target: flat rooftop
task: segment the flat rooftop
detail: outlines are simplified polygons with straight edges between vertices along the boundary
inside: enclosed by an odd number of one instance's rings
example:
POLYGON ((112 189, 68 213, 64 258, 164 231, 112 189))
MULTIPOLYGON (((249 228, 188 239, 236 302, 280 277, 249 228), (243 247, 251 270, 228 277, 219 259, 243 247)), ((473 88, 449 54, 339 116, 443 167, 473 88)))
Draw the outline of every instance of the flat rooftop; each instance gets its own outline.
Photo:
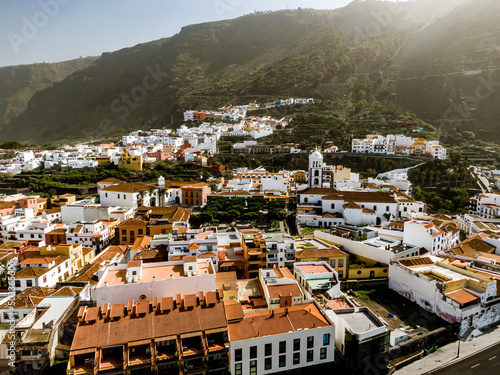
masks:
POLYGON ((381 327, 384 325, 377 320, 370 314, 366 311, 361 311, 345 313, 338 313, 351 328, 356 334, 359 334, 367 332, 375 328, 381 327))
POLYGON ((332 246, 328 246, 314 238, 308 238, 304 239, 296 240, 295 244, 297 249, 299 250, 306 249, 328 249, 332 246))
POLYGON ((296 265, 296 267, 300 269, 305 273, 330 273, 332 272, 328 267, 323 264, 319 264, 321 265, 296 265))
POLYGON ((443 282, 460 280, 467 279, 478 280, 482 283, 481 277, 485 277, 478 274, 478 278, 477 278, 454 271, 454 270, 443 267, 437 264, 429 264, 431 265, 420 266, 422 267, 412 268, 417 272, 433 278, 440 279, 440 277, 444 277, 444 280, 438 280, 443 282))
MULTIPOLYGON (((182 264, 166 265, 165 264, 156 266, 155 267, 154 262, 152 266, 147 265, 142 267, 142 271, 140 277, 137 282, 139 283, 144 282, 152 282, 154 276, 156 281, 164 280, 172 278, 180 278, 185 277, 184 268, 182 264)), ((126 267, 121 269, 110 269, 106 274, 104 279, 100 285, 102 286, 106 281, 109 286, 127 284, 127 271, 126 267)), ((212 268, 208 266, 206 262, 198 262, 198 271, 197 275, 212 274, 214 273, 212 268)))

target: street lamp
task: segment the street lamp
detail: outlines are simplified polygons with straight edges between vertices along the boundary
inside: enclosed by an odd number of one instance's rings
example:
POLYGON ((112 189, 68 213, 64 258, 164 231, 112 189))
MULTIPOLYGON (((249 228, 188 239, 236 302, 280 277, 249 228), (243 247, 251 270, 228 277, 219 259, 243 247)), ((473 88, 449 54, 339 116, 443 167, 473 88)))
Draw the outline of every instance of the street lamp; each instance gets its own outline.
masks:
POLYGON ((462 318, 461 316, 460 319, 460 324, 458 334, 458 345, 457 354, 457 358, 459 358, 460 352, 461 335, 462 318))

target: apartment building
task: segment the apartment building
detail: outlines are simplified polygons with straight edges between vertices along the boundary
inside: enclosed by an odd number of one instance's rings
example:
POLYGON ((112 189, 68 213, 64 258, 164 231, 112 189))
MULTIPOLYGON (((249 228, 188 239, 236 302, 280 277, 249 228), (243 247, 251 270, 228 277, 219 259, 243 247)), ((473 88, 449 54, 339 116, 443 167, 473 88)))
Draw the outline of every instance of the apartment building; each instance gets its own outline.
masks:
POLYGON ((230 352, 230 374, 240 375, 282 373, 306 368, 316 367, 320 370, 326 371, 334 360, 334 348, 335 326, 313 299, 297 305, 281 308, 251 312, 244 314, 242 309, 237 304, 226 310, 228 321, 229 338, 231 343, 230 352))
POLYGON ((146 299, 137 301, 129 300, 125 303, 108 303, 95 307, 80 307, 78 314, 78 323, 70 352, 67 374, 71 375, 108 373, 121 374, 138 373, 142 374, 157 373, 181 374, 196 373, 227 373, 228 337, 228 329, 224 305, 221 301, 222 297, 218 292, 209 291, 205 293, 181 295, 177 294, 175 298, 169 297, 146 299))

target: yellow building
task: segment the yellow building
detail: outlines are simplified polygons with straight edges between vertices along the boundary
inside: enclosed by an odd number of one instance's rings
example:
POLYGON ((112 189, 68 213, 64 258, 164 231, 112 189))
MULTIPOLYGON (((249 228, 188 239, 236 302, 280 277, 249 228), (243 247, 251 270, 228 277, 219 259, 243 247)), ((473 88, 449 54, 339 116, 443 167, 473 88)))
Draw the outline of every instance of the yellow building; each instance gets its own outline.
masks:
POLYGON ((293 181, 296 182, 306 182, 307 180, 307 174, 305 171, 299 170, 293 172, 293 181))
POLYGON ((133 171, 142 171, 143 167, 143 160, 142 156, 132 156, 128 154, 124 153, 125 154, 122 154, 119 161, 118 162, 118 167, 121 169, 127 169, 133 171))
POLYGON ((237 275, 235 271, 230 271, 226 272, 216 272, 216 286, 218 290, 223 290, 223 300, 238 300, 238 295, 237 297, 238 292, 237 275))
POLYGON ((344 167, 341 165, 337 165, 333 173, 333 180, 335 181, 346 180, 350 180, 351 173, 351 169, 349 168, 344 167))
POLYGON ((410 147, 410 151, 411 155, 424 155, 426 152, 426 147, 425 142, 426 142, 424 138, 418 138, 410 147))
POLYGON ((85 248, 81 245, 73 244, 63 244, 56 246, 40 247, 40 256, 65 256, 70 258, 71 271, 74 273, 79 269, 89 263, 94 258, 95 254, 95 249, 91 248, 85 248))
POLYGON ((349 268, 348 279, 351 280, 365 279, 380 278, 388 278, 388 265, 377 262, 367 258, 354 256, 350 261, 349 268))
POLYGON ((318 238, 310 236, 312 237, 296 237, 296 262, 313 262, 326 261, 338 274, 340 279, 346 279, 348 274, 347 270, 349 255, 341 250, 333 244, 318 238))

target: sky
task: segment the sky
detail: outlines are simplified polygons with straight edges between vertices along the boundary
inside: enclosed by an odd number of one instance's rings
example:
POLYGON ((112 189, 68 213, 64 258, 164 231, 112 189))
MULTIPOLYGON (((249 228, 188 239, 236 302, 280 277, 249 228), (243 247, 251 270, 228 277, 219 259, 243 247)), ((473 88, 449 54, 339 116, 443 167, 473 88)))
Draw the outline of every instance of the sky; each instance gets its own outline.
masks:
POLYGON ((63 61, 85 56, 98 56, 105 52, 109 52, 174 35, 184 26, 203 22, 234 18, 257 11, 305 8, 332 9, 344 6, 352 0, 0 0, 0 66, 63 61))

